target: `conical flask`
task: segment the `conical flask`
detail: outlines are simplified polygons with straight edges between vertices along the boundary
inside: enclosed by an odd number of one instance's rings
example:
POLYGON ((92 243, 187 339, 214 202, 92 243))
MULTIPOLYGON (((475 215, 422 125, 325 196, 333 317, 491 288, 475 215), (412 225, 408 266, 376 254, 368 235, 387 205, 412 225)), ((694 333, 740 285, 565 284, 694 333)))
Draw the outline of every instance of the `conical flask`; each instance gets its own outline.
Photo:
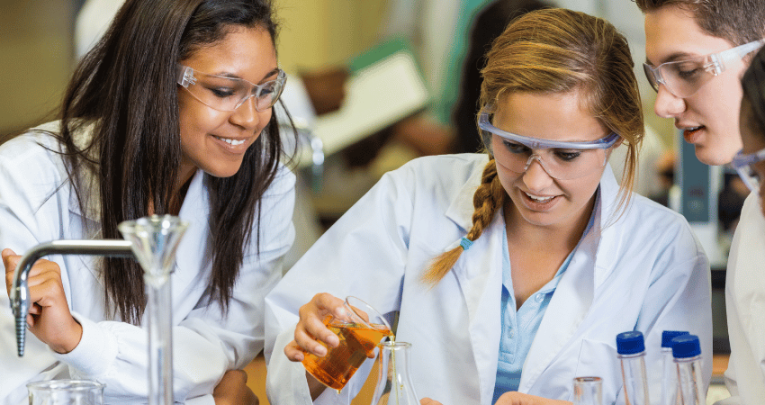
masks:
POLYGON ((411 343, 386 341, 381 344, 378 379, 371 405, 419 405, 420 403, 411 380, 408 356, 408 351, 411 347, 411 343))
POLYGON ((133 221, 126 221, 119 224, 118 228, 125 239, 132 242, 132 249, 143 270, 147 296, 147 305, 145 315, 149 338, 149 394, 148 401, 149 405, 173 405, 172 328, 172 305, 170 276, 175 260, 175 254, 181 238, 188 225, 177 217, 166 215, 146 217, 133 221))

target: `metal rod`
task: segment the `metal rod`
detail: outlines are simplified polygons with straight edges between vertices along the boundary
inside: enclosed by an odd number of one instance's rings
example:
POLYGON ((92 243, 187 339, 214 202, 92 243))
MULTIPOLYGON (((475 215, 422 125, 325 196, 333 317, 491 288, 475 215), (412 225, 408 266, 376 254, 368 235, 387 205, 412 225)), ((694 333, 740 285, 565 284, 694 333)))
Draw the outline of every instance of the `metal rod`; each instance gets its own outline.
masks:
POLYGON ((28 279, 28 274, 35 262, 43 256, 55 254, 66 255, 86 255, 120 257, 134 257, 131 247, 133 243, 123 240, 58 240, 37 245, 26 252, 16 267, 10 297, 10 302, 15 318, 18 356, 22 357, 24 353, 26 330, 26 318, 31 304, 29 296, 28 279))

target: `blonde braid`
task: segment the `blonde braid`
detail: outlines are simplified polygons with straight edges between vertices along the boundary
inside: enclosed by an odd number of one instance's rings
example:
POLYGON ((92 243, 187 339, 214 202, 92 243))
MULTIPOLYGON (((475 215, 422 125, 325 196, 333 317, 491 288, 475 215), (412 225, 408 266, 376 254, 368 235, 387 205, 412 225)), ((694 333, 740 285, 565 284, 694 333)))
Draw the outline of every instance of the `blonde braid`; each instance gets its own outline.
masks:
MULTIPOLYGON (((473 242, 477 240, 492 220, 494 216, 503 203, 506 195, 497 175, 496 163, 492 158, 484 168, 481 184, 477 189, 473 197, 473 203, 475 210, 472 217, 473 225, 465 237, 473 242)), ((435 258, 427 272, 422 277, 422 282, 434 286, 450 271, 465 249, 460 245, 435 258)))

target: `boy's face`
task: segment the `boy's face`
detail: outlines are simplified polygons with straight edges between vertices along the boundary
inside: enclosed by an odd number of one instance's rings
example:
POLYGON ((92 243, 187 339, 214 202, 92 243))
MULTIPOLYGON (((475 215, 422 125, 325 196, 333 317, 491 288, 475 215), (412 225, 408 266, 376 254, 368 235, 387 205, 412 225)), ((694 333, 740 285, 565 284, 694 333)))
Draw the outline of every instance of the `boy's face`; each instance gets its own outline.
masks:
MULTIPOLYGON (((738 123, 740 105, 742 94, 740 79, 747 66, 745 62, 737 60, 725 65, 727 69, 701 86, 696 93, 684 98, 677 97, 670 93, 664 85, 660 84, 654 108, 656 115, 667 118, 674 118, 676 127, 682 131, 685 141, 695 145, 695 152, 700 161, 709 165, 720 165, 729 163, 733 157, 741 148, 741 142, 738 123)), ((654 67, 666 62, 683 60, 731 49, 734 45, 726 39, 709 35, 702 30, 694 19, 691 13, 675 6, 668 6, 645 14, 646 52, 647 63, 654 67)))

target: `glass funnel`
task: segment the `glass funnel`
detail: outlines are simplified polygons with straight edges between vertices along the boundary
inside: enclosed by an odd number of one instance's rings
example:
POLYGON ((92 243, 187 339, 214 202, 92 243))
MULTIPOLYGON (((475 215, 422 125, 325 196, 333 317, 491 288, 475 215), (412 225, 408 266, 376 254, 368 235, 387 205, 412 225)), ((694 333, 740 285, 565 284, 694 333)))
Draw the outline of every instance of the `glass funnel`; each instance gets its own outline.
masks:
POLYGON ((409 367, 408 354, 411 344, 404 342, 387 341, 380 344, 381 348, 380 352, 378 380, 371 405, 419 405, 420 402, 416 393, 410 377, 411 373, 409 367))
POLYGON ((177 217, 167 215, 146 217, 133 221, 121 222, 118 227, 124 238, 132 243, 133 252, 144 271, 144 279, 147 296, 146 318, 144 321, 148 328, 149 342, 149 405, 173 405, 172 342, 172 305, 170 276, 175 260, 175 254, 181 238, 188 225, 177 217))

